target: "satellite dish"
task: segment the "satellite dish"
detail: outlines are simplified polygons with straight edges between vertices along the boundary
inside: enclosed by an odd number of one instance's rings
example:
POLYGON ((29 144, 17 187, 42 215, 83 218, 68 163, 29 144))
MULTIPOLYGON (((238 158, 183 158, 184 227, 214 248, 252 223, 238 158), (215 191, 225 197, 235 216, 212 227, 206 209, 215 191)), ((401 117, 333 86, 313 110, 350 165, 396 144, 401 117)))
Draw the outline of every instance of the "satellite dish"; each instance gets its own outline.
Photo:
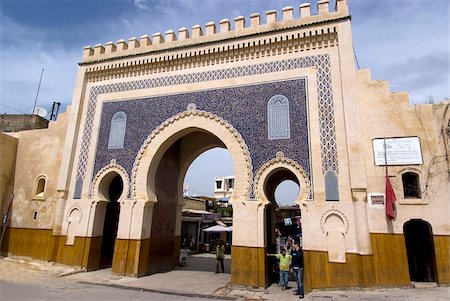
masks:
POLYGON ((41 107, 36 107, 32 110, 32 114, 37 115, 41 117, 45 117, 47 114, 48 113, 47 110, 41 107))

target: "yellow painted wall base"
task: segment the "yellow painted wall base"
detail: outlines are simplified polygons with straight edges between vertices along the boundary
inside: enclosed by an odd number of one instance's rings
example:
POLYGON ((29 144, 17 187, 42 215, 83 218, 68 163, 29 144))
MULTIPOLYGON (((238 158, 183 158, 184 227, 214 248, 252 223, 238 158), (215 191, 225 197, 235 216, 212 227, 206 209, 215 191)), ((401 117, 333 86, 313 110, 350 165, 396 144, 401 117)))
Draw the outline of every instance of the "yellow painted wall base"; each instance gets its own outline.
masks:
POLYGON ((450 284, 450 236, 437 236, 437 235, 433 237, 436 257, 436 261, 438 281, 439 284, 450 284))
MULTIPOLYGON (((329 263, 327 252, 304 250, 305 270, 305 292, 314 289, 349 287, 396 286, 406 286, 410 284, 410 280, 404 236, 391 234, 371 234, 372 255, 346 254, 346 263, 329 263)), ((102 237, 76 237, 73 245, 66 245, 66 236, 52 236, 52 230, 46 229, 30 229, 8 228, 3 242, 1 252, 17 256, 24 256, 41 260, 54 261, 63 264, 86 267, 88 271, 98 269, 101 244, 102 237)), ((269 283, 265 248, 238 246, 232 246, 231 281, 233 285, 239 285, 255 287, 267 287, 269 283)), ((116 274, 137 277, 148 274, 148 258, 150 243, 149 239, 143 240, 128 240, 116 239, 112 268, 112 272, 116 274)), ((450 236, 433 236, 436 259, 438 284, 450 284, 450 236)), ((178 262, 178 252, 181 238, 177 237, 174 255, 174 267, 178 262)))
POLYGON ((142 276, 147 274, 147 268, 149 247, 150 243, 149 239, 143 240, 136 240, 116 239, 115 246, 112 268, 112 272, 115 274, 122 275, 137 277, 142 276))
POLYGON ((264 248, 237 246, 232 246, 231 253, 232 258, 231 267, 231 283, 234 285, 239 285, 255 287, 262 287, 266 288, 268 286, 268 282, 266 270, 266 252, 264 248))

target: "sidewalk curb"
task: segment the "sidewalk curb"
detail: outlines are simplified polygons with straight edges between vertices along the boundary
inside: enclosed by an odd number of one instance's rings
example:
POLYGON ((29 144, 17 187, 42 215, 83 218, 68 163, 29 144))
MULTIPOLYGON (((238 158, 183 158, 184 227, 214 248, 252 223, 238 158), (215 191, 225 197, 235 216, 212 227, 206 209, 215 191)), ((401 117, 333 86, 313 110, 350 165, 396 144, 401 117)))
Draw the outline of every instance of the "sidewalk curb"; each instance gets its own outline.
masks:
POLYGON ((104 286, 121 289, 138 291, 145 292, 164 294, 170 295, 183 296, 193 298, 198 298, 224 300, 238 300, 238 298, 234 297, 223 296, 211 295, 191 293, 178 292, 172 291, 163 291, 161 290, 144 288, 129 286, 120 285, 116 284, 101 283, 82 281, 76 283, 91 285, 104 286))

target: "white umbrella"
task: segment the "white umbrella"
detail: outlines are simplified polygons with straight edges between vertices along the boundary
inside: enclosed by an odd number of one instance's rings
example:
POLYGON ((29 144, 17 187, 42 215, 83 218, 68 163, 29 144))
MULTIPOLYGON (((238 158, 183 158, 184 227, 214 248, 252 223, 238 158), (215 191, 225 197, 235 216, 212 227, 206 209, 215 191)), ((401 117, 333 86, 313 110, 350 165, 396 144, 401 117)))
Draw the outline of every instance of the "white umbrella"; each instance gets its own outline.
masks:
POLYGON ((231 232, 232 230, 232 226, 228 227, 224 227, 219 225, 217 225, 204 229, 203 230, 203 231, 208 232, 231 232))

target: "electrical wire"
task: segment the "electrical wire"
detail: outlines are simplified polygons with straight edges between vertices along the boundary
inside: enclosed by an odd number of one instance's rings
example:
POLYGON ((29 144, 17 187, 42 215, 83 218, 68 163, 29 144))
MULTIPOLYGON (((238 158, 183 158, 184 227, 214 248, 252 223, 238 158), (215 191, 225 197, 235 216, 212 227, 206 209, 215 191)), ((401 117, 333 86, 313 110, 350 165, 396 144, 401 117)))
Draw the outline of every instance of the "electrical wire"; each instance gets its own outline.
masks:
POLYGON ((21 111, 7 105, 0 103, 0 105, 13 110, 23 114, 28 114, 26 113, 21 111))

